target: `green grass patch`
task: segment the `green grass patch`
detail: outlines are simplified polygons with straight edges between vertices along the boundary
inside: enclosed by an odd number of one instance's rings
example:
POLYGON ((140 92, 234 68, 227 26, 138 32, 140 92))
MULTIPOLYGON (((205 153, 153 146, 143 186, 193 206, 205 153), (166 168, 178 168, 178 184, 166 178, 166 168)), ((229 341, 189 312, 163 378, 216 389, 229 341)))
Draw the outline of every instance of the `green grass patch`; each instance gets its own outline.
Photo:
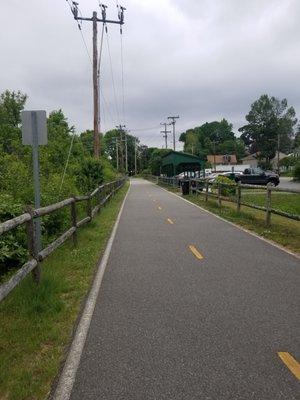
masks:
POLYGON ((58 372, 65 353, 65 347, 72 338, 73 328, 93 278, 96 264, 102 254, 116 219, 121 204, 128 187, 127 183, 110 201, 90 224, 78 230, 78 246, 75 250, 70 240, 56 251, 42 264, 42 278, 40 286, 36 286, 29 275, 0 305, 1 322, 0 333, 0 400, 29 400, 45 399, 49 392, 53 381, 58 372))
MULTIPOLYGON (((190 195, 183 197, 225 219, 243 227, 277 243, 297 253, 300 253, 300 222, 272 214, 270 227, 266 227, 265 220, 265 212, 252 209, 242 206, 239 214, 236 210, 236 204, 224 201, 222 201, 222 207, 220 208, 217 203, 217 199, 209 198, 208 202, 205 202, 205 195, 190 195)), ((291 209, 296 209, 300 204, 288 203, 291 211, 291 209)), ((288 193, 287 197, 298 203, 297 197, 291 197, 288 193)), ((256 195, 251 195, 251 198, 255 196, 260 196, 260 194, 256 195)), ((170 191, 175 192, 172 187, 170 191)), ((165 186, 169 190, 169 186, 165 186)), ((178 189, 176 193, 180 193, 178 189)))
MULTIPOLYGON (((288 213, 300 215, 300 194, 291 193, 277 192, 273 191, 271 197, 271 204, 272 208, 282 211, 288 212, 288 213)), ((266 206, 266 194, 259 194, 255 193, 251 194, 252 193, 244 194, 242 192, 242 201, 253 204, 261 206, 266 206)))

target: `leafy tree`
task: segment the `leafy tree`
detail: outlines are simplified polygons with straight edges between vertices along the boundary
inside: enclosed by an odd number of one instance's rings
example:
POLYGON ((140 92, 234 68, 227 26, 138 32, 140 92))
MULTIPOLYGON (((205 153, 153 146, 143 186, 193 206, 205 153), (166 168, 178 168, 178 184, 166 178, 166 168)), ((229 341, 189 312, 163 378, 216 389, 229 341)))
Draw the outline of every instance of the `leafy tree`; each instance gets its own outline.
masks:
POLYGON ((93 143, 94 139, 93 136, 94 132, 91 130, 86 130, 86 131, 81 133, 80 138, 84 148, 85 152, 91 156, 93 156, 93 151, 94 153, 93 147, 93 143))
POLYGON ((0 95, 0 152, 10 154, 15 153, 22 154, 21 147, 21 131, 19 126, 21 121, 20 113, 24 108, 27 97, 26 95, 19 92, 11 92, 7 90, 0 95))
POLYGON ((242 132, 241 139, 244 141, 245 145, 249 147, 251 152, 259 151, 262 158, 264 158, 267 164, 276 155, 278 135, 280 139, 280 151, 287 151, 291 146, 291 141, 293 134, 293 128, 297 121, 295 117, 295 111, 293 107, 288 107, 287 101, 286 99, 280 100, 274 97, 270 97, 267 95, 262 95, 259 99, 252 104, 250 112, 246 115, 246 119, 249 123, 238 130, 242 132))
POLYGON ((245 144, 235 137, 232 131, 232 125, 225 118, 220 121, 207 122, 199 127, 187 130, 186 132, 182 133, 179 140, 184 142, 184 152, 191 153, 197 155, 202 158, 205 159, 208 154, 236 154, 238 159, 241 159, 245 153, 245 144))
POLYGON ((298 161, 295 166, 293 173, 294 179, 299 180, 300 180, 300 161, 298 161))
POLYGON ((162 161, 162 157, 170 151, 169 149, 158 149, 156 148, 152 151, 149 162, 149 167, 153 175, 160 175, 161 171, 162 161))
POLYGON ((293 151, 300 154, 300 125, 298 125, 293 144, 293 151))

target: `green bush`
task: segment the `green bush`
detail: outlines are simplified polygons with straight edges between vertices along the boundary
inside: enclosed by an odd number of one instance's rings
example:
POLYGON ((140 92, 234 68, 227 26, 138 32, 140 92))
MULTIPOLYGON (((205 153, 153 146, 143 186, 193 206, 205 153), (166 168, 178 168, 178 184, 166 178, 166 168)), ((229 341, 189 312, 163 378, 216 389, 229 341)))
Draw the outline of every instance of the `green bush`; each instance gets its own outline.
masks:
MULTIPOLYGON (((23 264, 27 260, 26 238, 24 229, 16 229, 12 232, 6 233, 0 236, 0 276, 12 269, 16 268, 23 264)), ((0 222, 3 222, 9 219, 16 217, 22 213, 22 205, 15 202, 13 197, 7 194, 0 194, 0 222)))
POLYGON ((294 169, 293 173, 294 179, 299 180, 300 180, 300 161, 298 161, 295 166, 294 169))
POLYGON ((218 183, 225 184, 227 185, 225 186, 221 186, 221 195, 227 197, 227 196, 231 196, 235 194, 235 191, 236 183, 234 182, 229 178, 225 176, 219 175, 215 180, 215 187, 219 186, 217 185, 218 183))

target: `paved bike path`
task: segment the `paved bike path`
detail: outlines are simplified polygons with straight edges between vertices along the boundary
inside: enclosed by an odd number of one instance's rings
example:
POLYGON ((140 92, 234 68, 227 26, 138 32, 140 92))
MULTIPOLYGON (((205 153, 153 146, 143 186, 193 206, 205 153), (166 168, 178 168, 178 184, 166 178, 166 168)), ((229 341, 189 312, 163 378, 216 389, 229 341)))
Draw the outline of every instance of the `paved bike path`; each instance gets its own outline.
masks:
POLYGON ((287 351, 300 361, 299 326, 299 259, 183 201, 179 198, 144 180, 132 180, 131 188, 124 207, 103 280, 71 395, 71 400, 126 399, 146 400, 163 399, 226 399, 290 400, 299 398, 299 381, 283 363, 278 356, 279 351, 287 351), (190 250, 189 245, 194 245, 203 258, 199 259, 190 250))

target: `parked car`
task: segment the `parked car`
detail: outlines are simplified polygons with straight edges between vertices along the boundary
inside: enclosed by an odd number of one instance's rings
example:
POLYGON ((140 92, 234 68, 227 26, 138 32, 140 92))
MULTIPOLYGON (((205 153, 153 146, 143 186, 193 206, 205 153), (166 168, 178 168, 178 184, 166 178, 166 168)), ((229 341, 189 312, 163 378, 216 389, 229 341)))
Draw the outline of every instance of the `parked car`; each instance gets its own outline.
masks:
POLYGON ((242 174, 236 176, 235 180, 236 182, 240 182, 243 184, 264 185, 271 184, 272 186, 276 186, 280 183, 279 176, 279 175, 272 171, 263 171, 262 169, 258 168, 246 168, 242 174))

